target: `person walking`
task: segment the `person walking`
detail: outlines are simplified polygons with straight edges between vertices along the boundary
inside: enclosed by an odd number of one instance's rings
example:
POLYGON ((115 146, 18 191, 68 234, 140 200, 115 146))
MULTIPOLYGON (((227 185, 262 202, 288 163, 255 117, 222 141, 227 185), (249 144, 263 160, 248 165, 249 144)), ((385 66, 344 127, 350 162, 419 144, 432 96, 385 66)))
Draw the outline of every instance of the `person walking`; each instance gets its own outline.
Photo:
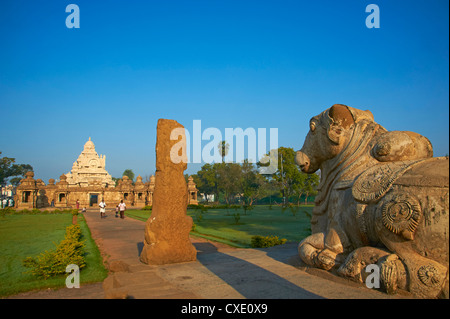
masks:
POLYGON ((123 219, 124 217, 124 213, 126 210, 126 205, 123 201, 122 199, 121 201, 118 205, 120 213, 120 218, 123 219))
POLYGON ((105 204, 104 199, 101 199, 103 200, 99 203, 100 211, 100 216, 101 218, 106 217, 106 202, 105 204))

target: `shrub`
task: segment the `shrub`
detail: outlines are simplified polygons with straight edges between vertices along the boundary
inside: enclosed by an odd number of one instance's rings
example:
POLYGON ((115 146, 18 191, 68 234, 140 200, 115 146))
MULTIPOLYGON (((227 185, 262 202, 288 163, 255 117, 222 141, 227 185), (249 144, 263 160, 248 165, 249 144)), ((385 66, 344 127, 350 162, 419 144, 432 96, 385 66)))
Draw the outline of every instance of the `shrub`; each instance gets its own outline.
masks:
POLYGON ((144 210, 152 210, 152 206, 145 206, 141 209, 144 210))
POLYGON ((201 222, 203 218, 203 210, 200 210, 195 213, 195 217, 197 222, 201 222))
POLYGON ((245 204, 242 206, 244 210, 244 213, 246 216, 247 212, 248 211, 254 210, 252 209, 255 208, 251 205, 247 205, 245 204))
POLYGON ((238 225, 239 223, 240 217, 240 213, 238 212, 236 213, 234 213, 233 216, 235 220, 235 224, 238 225))
POLYGON ((262 236, 256 235, 251 238, 251 246, 254 248, 263 248, 272 247, 272 246, 285 244, 287 240, 283 238, 284 239, 279 239, 278 236, 262 236))
POLYGON ((80 269, 86 266, 84 255, 84 241, 80 241, 81 235, 81 230, 80 225, 72 225, 67 227, 65 237, 54 250, 46 251, 34 258, 28 257, 24 259, 23 264, 26 268, 31 268, 30 272, 34 275, 44 277, 45 279, 60 274, 64 274, 68 264, 76 264, 80 269))
POLYGON ((230 207, 234 205, 224 204, 214 204, 210 206, 208 206, 208 208, 215 209, 227 209, 231 208, 233 207, 230 207))
POLYGON ((3 218, 4 217, 7 215, 14 214, 16 210, 11 207, 7 207, 5 208, 0 209, 0 214, 3 218))

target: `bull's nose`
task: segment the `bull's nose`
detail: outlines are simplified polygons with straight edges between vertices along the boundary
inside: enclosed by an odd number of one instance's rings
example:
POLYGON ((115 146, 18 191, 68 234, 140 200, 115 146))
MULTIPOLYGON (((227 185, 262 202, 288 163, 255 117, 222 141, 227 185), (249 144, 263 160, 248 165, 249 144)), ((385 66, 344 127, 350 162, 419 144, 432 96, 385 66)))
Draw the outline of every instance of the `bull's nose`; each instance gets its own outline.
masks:
POLYGON ((310 162, 309 157, 304 153, 300 151, 297 151, 295 159, 296 164, 298 165, 303 172, 307 172, 309 168, 310 162))

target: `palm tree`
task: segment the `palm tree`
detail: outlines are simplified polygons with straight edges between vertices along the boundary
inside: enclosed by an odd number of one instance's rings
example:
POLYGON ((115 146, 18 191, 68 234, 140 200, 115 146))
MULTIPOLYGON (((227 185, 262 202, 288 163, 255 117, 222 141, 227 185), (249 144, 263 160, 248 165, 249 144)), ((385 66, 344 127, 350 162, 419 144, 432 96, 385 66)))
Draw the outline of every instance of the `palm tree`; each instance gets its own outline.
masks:
POLYGON ((224 159, 225 157, 228 153, 230 145, 224 140, 218 144, 219 153, 220 151, 222 158, 222 163, 226 162, 225 161, 224 159))

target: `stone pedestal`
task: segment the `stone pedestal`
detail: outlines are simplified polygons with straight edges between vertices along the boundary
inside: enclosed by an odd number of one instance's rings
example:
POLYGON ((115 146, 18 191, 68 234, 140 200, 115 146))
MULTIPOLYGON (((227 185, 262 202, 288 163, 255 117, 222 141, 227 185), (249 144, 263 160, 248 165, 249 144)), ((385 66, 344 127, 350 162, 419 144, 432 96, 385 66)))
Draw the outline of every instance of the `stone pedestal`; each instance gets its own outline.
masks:
POLYGON ((153 207, 151 217, 146 221, 144 247, 140 257, 141 261, 148 264, 166 264, 192 261, 196 260, 196 250, 190 241, 189 235, 192 225, 192 218, 187 215, 187 199, 188 193, 186 184, 183 173, 187 166, 186 162, 175 163, 171 157, 171 151, 184 149, 186 151, 186 140, 183 126, 173 120, 159 119, 157 126, 156 161, 155 188, 153 198, 153 207), (178 136, 178 140, 171 140, 171 134, 173 130, 177 128, 182 135, 178 136))

